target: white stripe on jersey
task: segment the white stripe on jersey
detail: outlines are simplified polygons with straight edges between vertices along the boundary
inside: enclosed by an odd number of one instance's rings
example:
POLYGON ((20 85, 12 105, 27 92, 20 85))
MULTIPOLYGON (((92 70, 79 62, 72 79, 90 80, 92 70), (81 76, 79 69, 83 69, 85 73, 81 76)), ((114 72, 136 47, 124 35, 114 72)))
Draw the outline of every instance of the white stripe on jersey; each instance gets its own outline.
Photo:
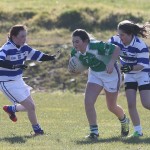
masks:
POLYGON ((147 55, 147 52, 142 52, 144 53, 139 53, 137 54, 137 58, 142 58, 140 57, 145 58, 149 59, 149 55, 147 55))

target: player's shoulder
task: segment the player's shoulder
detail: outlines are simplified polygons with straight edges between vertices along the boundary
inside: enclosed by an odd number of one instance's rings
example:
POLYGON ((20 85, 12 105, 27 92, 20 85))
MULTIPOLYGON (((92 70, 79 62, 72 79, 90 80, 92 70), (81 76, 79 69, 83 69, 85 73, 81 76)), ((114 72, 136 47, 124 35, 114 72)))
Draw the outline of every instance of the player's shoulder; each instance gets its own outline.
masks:
POLYGON ((26 43, 20 48, 24 51, 29 51, 29 52, 33 50, 33 48, 26 43))
POLYGON ((90 40, 87 46, 86 51, 89 51, 97 49, 97 42, 94 40, 90 40))
POLYGON ((92 44, 94 44, 95 42, 95 44, 100 42, 100 40, 92 39, 91 39, 89 43, 92 44))
POLYGON ((1 51, 2 50, 8 51, 8 50, 13 48, 13 47, 12 43, 8 41, 9 42, 7 42, 1 47, 1 51))
POLYGON ((90 50, 94 49, 98 49, 96 48, 100 45, 98 44, 103 44, 103 42, 99 40, 97 40, 93 39, 95 40, 90 40, 89 44, 88 45, 90 50))
POLYGON ((109 41, 109 42, 114 43, 115 42, 120 43, 121 40, 118 34, 113 36, 112 36, 109 41))
POLYGON ((135 38, 134 46, 140 50, 147 48, 147 47, 146 43, 139 37, 137 36, 133 37, 135 38))

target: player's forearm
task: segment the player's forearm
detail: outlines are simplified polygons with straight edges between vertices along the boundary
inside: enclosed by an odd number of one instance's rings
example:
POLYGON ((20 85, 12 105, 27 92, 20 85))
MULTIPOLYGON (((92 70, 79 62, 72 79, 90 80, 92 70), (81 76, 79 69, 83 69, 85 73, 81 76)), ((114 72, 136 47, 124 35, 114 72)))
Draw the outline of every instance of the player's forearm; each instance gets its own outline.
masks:
POLYGON ((133 71, 139 71, 143 69, 145 67, 139 64, 133 66, 133 71))
POLYGON ((119 58, 120 52, 120 48, 117 46, 115 46, 115 49, 113 53, 110 61, 113 63, 115 63, 118 58, 119 58))
POLYGON ((55 55, 50 55, 44 54, 40 59, 40 61, 46 61, 55 60, 55 55))
POLYGON ((1 60, 0 61, 0 67, 1 67, 9 69, 20 69, 24 70, 27 69, 28 66, 27 66, 23 64, 19 64, 13 65, 1 60))
POLYGON ((2 60, 0 60, 0 67, 7 68, 8 69, 12 69, 13 67, 14 66, 2 60))

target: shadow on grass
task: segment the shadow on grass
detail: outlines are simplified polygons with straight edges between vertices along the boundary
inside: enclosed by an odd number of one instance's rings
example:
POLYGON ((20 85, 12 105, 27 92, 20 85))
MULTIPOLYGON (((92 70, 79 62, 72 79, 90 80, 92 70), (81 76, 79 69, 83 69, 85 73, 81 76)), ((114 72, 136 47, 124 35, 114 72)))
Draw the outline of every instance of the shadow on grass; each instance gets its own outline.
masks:
POLYGON ((32 136, 15 136, 15 135, 12 137, 6 137, 0 138, 0 142, 4 141, 7 142, 12 143, 10 144, 19 143, 24 143, 28 140, 26 139, 33 138, 32 136))
POLYGON ((145 138, 143 137, 138 138, 134 137, 136 138, 127 138, 122 140, 123 143, 130 144, 150 144, 150 137, 145 138))
POLYGON ((103 143, 116 142, 120 142, 128 144, 142 144, 140 143, 144 144, 142 143, 149 144, 150 144, 150 137, 146 138, 141 137, 139 138, 123 138, 116 136, 117 137, 105 138, 100 138, 96 140, 89 139, 85 139, 77 140, 75 141, 77 145, 93 144, 96 143, 103 143))

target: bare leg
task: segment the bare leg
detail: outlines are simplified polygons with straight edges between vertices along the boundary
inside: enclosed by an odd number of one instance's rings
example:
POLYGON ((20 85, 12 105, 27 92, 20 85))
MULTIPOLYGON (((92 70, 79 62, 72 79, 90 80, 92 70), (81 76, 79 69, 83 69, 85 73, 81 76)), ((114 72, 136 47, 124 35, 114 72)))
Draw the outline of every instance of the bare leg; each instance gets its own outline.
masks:
POLYGON ((30 95, 29 97, 22 102, 20 103, 23 107, 19 106, 17 107, 20 107, 16 109, 19 110, 17 109, 21 108, 23 109, 24 106, 25 109, 23 110, 26 110, 28 114, 28 117, 32 125, 34 125, 38 124, 36 115, 35 110, 35 105, 32 98, 31 97, 30 95))
POLYGON ((132 89, 127 89, 126 91, 126 95, 128 103, 128 108, 131 119, 134 126, 136 126, 140 125, 140 120, 138 112, 136 106, 136 90, 132 89))
POLYGON ((117 116, 120 121, 121 125, 121 136, 127 136, 129 132, 129 121, 124 114, 124 112, 122 108, 120 107, 122 106, 117 105, 117 100, 118 92, 111 93, 105 90, 106 94, 107 106, 109 110, 117 116))
POLYGON ((96 125, 97 123, 96 113, 94 105, 99 94, 103 88, 103 87, 100 86, 100 85, 93 83, 87 83, 86 91, 85 96, 85 109, 89 124, 90 125, 96 125))
POLYGON ((16 111, 18 112, 23 111, 27 111, 25 107, 23 105, 19 104, 17 104, 16 107, 16 111))
POLYGON ((150 90, 141 90, 140 93, 141 100, 143 107, 149 110, 150 110, 150 90))
POLYGON ((117 100, 118 92, 112 93, 105 90, 106 96, 106 100, 108 109, 113 113, 120 119, 123 119, 124 117, 124 112, 122 108, 120 107, 122 106, 117 105, 117 100))

